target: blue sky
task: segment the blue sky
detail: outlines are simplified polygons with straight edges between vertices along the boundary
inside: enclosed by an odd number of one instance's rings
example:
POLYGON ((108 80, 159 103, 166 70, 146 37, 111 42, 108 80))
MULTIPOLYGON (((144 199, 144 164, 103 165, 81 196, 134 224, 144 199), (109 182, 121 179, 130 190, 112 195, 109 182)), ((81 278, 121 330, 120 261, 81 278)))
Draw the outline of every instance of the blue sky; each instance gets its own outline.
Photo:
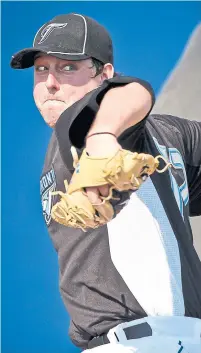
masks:
POLYGON ((42 217, 39 190, 39 179, 47 146, 51 131, 44 123, 34 105, 32 96, 33 74, 32 69, 24 70, 11 70, 9 66, 11 55, 20 49, 31 46, 35 33, 46 21, 59 14, 73 12, 85 14, 94 18, 107 27, 111 34, 114 42, 115 56, 115 70, 125 74, 139 77, 149 81, 157 93, 168 74, 177 61, 191 32, 201 19, 201 2, 60 2, 56 1, 46 2, 2 2, 2 209, 2 353, 57 353, 76 352, 80 351, 71 344, 67 334, 69 319, 61 300, 58 288, 58 267, 57 256, 50 240, 42 217))

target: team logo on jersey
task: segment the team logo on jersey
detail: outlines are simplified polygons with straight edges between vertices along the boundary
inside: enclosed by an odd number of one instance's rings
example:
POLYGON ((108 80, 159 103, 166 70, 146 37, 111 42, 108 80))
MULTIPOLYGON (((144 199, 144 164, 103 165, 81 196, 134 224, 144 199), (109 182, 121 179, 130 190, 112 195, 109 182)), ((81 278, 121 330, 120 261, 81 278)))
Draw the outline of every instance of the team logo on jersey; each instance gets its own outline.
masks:
POLYGON ((49 225, 51 220, 51 210, 53 203, 53 198, 50 193, 56 190, 56 180, 55 173, 53 167, 41 177, 40 184, 40 190, 42 205, 43 213, 45 220, 46 224, 49 225))
POLYGON ((156 138, 154 136, 153 139, 158 150, 163 157, 172 164, 173 168, 168 170, 170 176, 172 191, 173 189, 174 196, 178 205, 178 207, 181 213, 182 217, 184 217, 184 206, 188 205, 189 200, 189 196, 188 183, 185 167, 184 160, 183 162, 182 156, 178 149, 177 149, 173 147, 167 147, 163 145, 160 145, 156 138))
POLYGON ((55 29, 60 29, 66 27, 67 23, 54 23, 47 25, 41 32, 40 34, 41 36, 40 42, 39 40, 38 44, 42 44, 50 35, 55 29))

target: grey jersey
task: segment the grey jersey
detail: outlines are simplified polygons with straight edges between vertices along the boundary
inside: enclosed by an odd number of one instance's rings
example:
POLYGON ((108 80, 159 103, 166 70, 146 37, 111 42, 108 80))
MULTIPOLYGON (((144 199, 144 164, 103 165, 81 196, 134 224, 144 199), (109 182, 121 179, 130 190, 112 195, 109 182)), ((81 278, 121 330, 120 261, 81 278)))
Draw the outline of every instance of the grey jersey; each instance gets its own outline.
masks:
POLYGON ((94 117, 104 93, 111 87, 132 82, 131 78, 120 77, 106 83, 103 87, 89 94, 83 99, 63 113, 57 124, 48 148, 41 180, 41 194, 44 217, 52 240, 58 254, 60 270, 60 289, 63 300, 71 319, 69 331, 72 342, 85 349, 90 339, 107 331, 119 323, 150 315, 183 315, 201 318, 201 264, 193 246, 192 236, 188 215, 201 215, 201 123, 187 121, 176 117, 156 115, 147 117, 140 123, 124 132, 119 140, 123 148, 139 152, 147 152, 155 156, 161 154, 173 164, 174 168, 162 174, 154 173, 139 190, 131 195, 122 211, 106 226, 84 232, 80 230, 65 227, 53 221, 50 214, 52 205, 57 201, 58 197, 50 198, 49 193, 54 190, 64 190, 64 179, 70 181, 73 170, 70 149, 71 144, 77 146, 80 155, 82 149, 84 136, 94 117))

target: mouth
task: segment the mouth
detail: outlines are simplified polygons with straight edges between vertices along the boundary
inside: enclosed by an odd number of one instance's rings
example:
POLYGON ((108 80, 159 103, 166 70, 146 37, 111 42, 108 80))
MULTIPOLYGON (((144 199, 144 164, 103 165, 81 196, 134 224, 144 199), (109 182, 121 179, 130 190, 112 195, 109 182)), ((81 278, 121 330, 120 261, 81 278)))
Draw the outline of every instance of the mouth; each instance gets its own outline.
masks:
POLYGON ((46 101, 42 104, 56 104, 54 105, 62 103, 64 104, 65 102, 61 100, 57 99, 49 99, 45 100, 46 101))
POLYGON ((44 102, 51 101, 64 102, 62 100, 58 99, 48 99, 44 102))

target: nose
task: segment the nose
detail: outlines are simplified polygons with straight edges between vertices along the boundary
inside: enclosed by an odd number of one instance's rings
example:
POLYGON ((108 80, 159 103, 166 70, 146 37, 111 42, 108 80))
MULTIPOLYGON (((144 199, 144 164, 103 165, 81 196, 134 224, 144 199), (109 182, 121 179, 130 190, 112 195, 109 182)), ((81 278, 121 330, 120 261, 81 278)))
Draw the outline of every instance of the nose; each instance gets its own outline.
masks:
POLYGON ((59 90, 60 86, 60 85, 55 75, 54 74, 49 72, 47 78, 46 82, 46 86, 48 90, 57 90, 55 91, 59 90))

